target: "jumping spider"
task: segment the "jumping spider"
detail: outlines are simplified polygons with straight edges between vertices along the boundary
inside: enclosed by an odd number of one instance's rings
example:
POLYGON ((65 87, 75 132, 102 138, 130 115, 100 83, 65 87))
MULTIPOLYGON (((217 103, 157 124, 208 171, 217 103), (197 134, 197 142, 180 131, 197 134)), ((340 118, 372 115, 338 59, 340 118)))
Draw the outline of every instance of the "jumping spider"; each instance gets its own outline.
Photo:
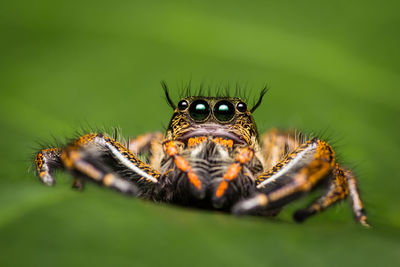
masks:
POLYGON ((256 126, 252 114, 260 104, 266 91, 262 91, 256 104, 250 110, 240 98, 232 97, 213 97, 191 96, 181 99, 176 107, 170 98, 165 83, 163 86, 167 101, 174 111, 165 135, 158 133, 148 133, 125 142, 119 141, 104 134, 94 133, 84 135, 63 148, 42 149, 35 157, 36 168, 41 181, 48 185, 54 185, 53 170, 62 169, 69 171, 74 178, 73 187, 81 189, 84 181, 92 181, 109 188, 115 189, 122 193, 151 200, 207 209, 214 209, 244 215, 276 216, 284 206, 320 185, 325 185, 326 192, 304 209, 294 212, 294 220, 300 222, 350 195, 355 219, 364 226, 368 225, 362 201, 357 188, 357 181, 351 170, 346 169, 336 162, 334 150, 324 141, 316 138, 306 141, 291 132, 285 132, 274 129, 267 132, 259 138, 256 126))

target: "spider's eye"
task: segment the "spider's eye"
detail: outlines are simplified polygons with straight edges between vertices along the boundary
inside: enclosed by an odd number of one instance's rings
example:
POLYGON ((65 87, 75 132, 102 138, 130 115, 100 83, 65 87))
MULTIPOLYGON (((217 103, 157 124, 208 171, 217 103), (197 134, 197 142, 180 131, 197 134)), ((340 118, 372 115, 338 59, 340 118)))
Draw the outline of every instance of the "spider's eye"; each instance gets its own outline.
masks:
POLYGON ((214 115, 218 120, 223 122, 228 121, 232 119, 235 113, 234 107, 232 103, 228 101, 224 100, 217 102, 213 109, 214 115))
POLYGON ((210 110, 209 106, 207 102, 203 100, 196 100, 190 105, 189 112, 190 116, 195 120, 198 121, 202 121, 206 119, 209 115, 210 114, 210 110))
POLYGON ((239 102, 236 107, 239 112, 246 112, 247 110, 247 105, 243 102, 239 102))
POLYGON ((181 100, 178 104, 178 109, 182 111, 186 109, 187 109, 188 105, 189 105, 187 101, 185 100, 181 100))

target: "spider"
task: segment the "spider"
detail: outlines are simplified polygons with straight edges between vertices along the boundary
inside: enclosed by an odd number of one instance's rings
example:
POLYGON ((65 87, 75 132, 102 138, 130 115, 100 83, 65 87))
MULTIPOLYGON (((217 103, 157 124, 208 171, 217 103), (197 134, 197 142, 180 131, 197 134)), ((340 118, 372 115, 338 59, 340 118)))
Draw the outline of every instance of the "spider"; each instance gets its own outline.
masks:
POLYGON ((324 193, 305 208, 296 211, 293 215, 295 222, 301 222, 351 195, 352 208, 356 221, 363 225, 368 226, 367 220, 357 185, 357 181, 351 170, 345 168, 336 162, 334 150, 325 141, 315 138, 308 141, 291 131, 270 130, 259 137, 256 125, 252 115, 261 103, 266 90, 262 89, 258 101, 250 109, 243 100, 237 97, 215 97, 189 96, 181 99, 176 106, 170 98, 166 84, 162 83, 166 99, 173 110, 172 118, 165 134, 158 132, 148 133, 126 141, 119 141, 105 134, 99 133, 90 133, 80 137, 64 147, 43 149, 35 157, 35 164, 40 180, 46 185, 55 185, 54 171, 58 169, 66 170, 74 177, 73 188, 82 189, 85 181, 91 181, 108 188, 115 189, 121 193, 149 200, 205 209, 218 210, 240 215, 275 216, 288 204, 320 186, 326 187, 324 193))

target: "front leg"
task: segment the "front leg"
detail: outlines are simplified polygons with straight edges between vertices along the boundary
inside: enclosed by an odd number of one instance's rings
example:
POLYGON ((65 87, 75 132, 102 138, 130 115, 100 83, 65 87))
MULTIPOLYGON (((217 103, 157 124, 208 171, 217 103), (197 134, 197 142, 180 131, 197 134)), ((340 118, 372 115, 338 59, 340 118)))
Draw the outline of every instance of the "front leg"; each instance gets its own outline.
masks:
POLYGON ((309 206, 304 209, 297 210, 294 214, 293 217, 295 221, 300 222, 304 221, 309 217, 318 213, 324 210, 335 203, 341 200, 345 199, 348 194, 348 187, 347 178, 344 170, 337 164, 330 177, 325 193, 321 196, 312 202, 309 206))
MULTIPOLYGON (((49 148, 47 149, 43 149, 35 155, 35 165, 37 173, 41 182, 45 184, 50 186, 54 185, 56 181, 53 176, 56 170, 63 170, 64 168, 62 161, 60 157, 61 155, 62 149, 58 148, 49 148)), ((83 182, 81 178, 75 177, 73 182, 72 187, 79 190, 83 190, 83 182)))
POLYGON ((51 167, 62 167, 68 170, 73 174, 75 178, 90 180, 118 190, 124 193, 131 194, 137 194, 139 191, 137 187, 141 188, 158 183, 158 179, 161 174, 140 160, 132 153, 120 143, 109 137, 99 134, 87 134, 74 141, 64 149, 57 149, 57 156, 45 151, 40 151, 36 157, 36 164, 40 177, 50 176, 53 182, 48 184, 52 184, 54 181, 51 167), (61 162, 60 166, 51 164, 51 159, 56 162, 61 162), (51 158, 52 154, 55 159, 51 158))
MULTIPOLYGON (((316 187, 320 182, 333 176, 336 179, 329 181, 329 188, 324 196, 323 196, 304 211, 299 211, 295 216, 296 219, 304 219, 308 216, 314 214, 319 211, 344 198, 347 194, 348 186, 345 179, 343 170, 335 164, 335 159, 334 152, 328 144, 320 140, 314 139, 303 144, 277 164, 269 171, 260 175, 257 179, 258 184, 257 188, 260 193, 235 205, 233 212, 240 214, 250 214, 256 211, 277 208, 281 207, 316 187)), ((363 212, 361 200, 355 185, 353 191, 355 196, 353 199, 353 206, 357 206, 357 209, 353 209, 357 219, 360 223, 367 226, 365 214, 363 212)))
POLYGON ((281 207, 295 199, 301 196, 301 194, 310 190, 323 178, 327 175, 335 163, 334 152, 325 142, 315 139, 305 143, 288 155, 271 169, 257 177, 256 181, 257 185, 257 189, 261 194, 237 204, 234 208, 234 213, 250 213, 254 210, 273 208, 277 208, 281 207))
POLYGON ((301 222, 316 214, 323 211, 334 204, 345 199, 349 194, 352 202, 352 208, 355 219, 362 225, 366 227, 370 226, 367 220, 366 214, 359 192, 354 174, 349 170, 345 169, 338 164, 337 164, 330 176, 325 193, 314 201, 304 209, 297 210, 293 215, 294 221, 301 222))
POLYGON ((324 194, 316 200, 311 203, 307 208, 296 211, 293 216, 296 221, 301 222, 309 217, 314 215, 326 209, 332 205, 345 199, 349 194, 352 202, 352 207, 354 216, 357 221, 364 226, 368 227, 369 225, 363 205, 359 192, 354 174, 349 170, 345 169, 337 164, 331 176, 326 190, 324 194))
POLYGON ((58 169, 63 169, 63 165, 60 158, 61 153, 61 149, 57 148, 47 148, 49 149, 44 149, 40 151, 36 154, 35 159, 35 163, 37 174, 39 175, 40 181, 48 185, 55 185, 55 180, 53 177, 54 172, 58 169))

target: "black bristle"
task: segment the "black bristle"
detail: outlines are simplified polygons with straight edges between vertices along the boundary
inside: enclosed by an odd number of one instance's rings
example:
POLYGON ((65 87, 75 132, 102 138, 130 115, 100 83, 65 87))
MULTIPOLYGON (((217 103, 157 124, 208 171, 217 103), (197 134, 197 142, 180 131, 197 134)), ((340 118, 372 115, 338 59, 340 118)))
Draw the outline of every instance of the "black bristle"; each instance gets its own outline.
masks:
POLYGON ((176 108, 175 104, 174 104, 169 95, 169 90, 167 85, 165 81, 161 81, 161 84, 163 88, 165 95, 167 103, 171 106, 174 111, 176 108))
MULTIPOLYGON (((229 98, 238 98, 247 103, 249 103, 249 98, 250 100, 252 94, 252 90, 245 89, 248 87, 248 84, 242 85, 238 82, 234 84, 219 82, 212 84, 205 85, 204 81, 200 83, 199 86, 192 88, 192 84, 190 80, 188 83, 182 82, 178 84, 179 92, 178 94, 180 98, 193 97, 206 97, 229 98)), ((268 91, 267 86, 264 86, 255 102, 256 103, 251 110, 253 112, 261 103, 261 101, 266 92, 268 91)))
POLYGON ((252 113, 258 108, 261 103, 264 96, 267 93, 268 89, 266 85, 261 91, 257 102, 256 103, 251 109, 250 112, 252 113))

